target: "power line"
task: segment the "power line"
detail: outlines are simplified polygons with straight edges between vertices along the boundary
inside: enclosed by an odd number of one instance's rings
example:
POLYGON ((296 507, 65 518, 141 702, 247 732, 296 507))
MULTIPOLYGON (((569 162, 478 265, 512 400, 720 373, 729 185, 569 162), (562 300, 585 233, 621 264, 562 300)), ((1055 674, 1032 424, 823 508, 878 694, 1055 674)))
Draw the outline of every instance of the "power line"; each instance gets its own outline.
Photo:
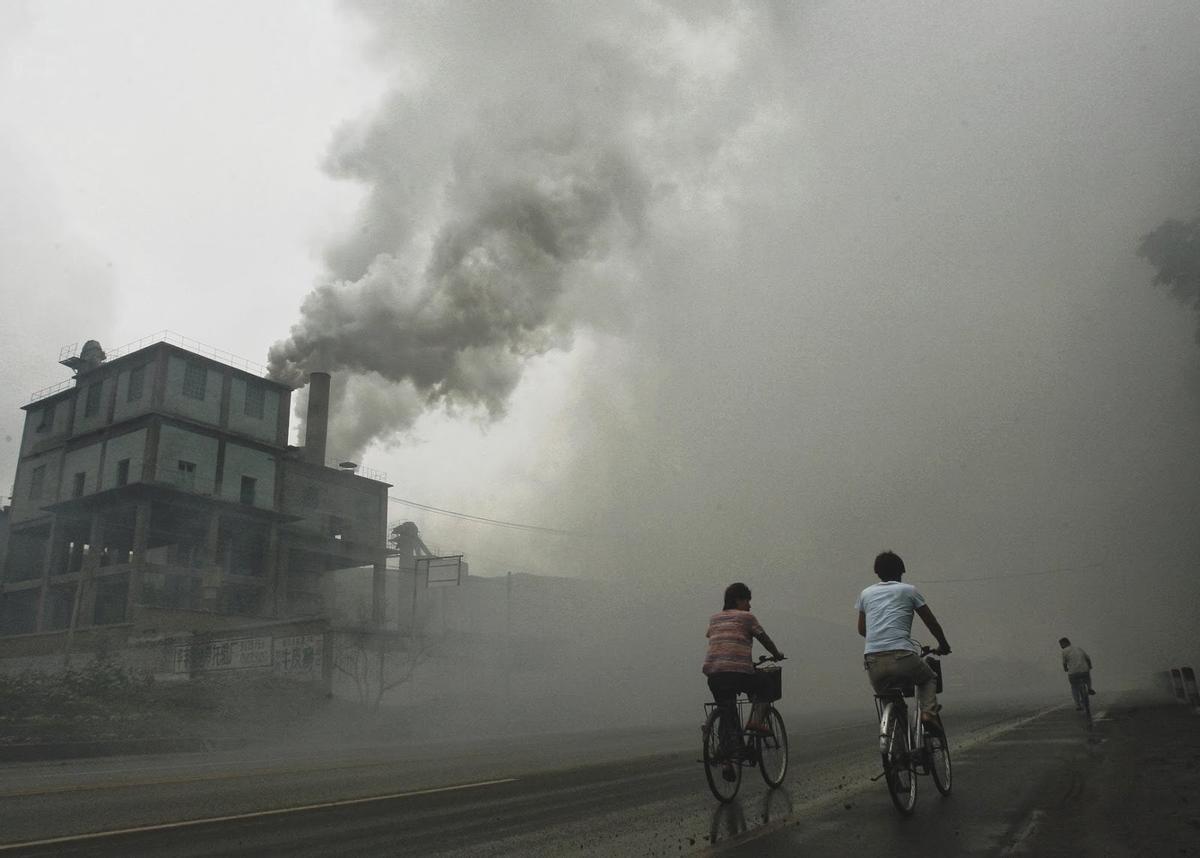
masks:
MULTIPOLYGON (((522 531, 542 533, 560 536, 585 538, 597 536, 589 533, 502 520, 449 510, 389 495, 389 500, 405 506, 466 521, 522 531)), ((1092 569, 1103 568, 1104 563, 1098 562, 1076 568, 1062 567, 1039 571, 979 576, 966 578, 926 579, 915 580, 915 583, 927 584, 972 583, 986 581, 1014 579, 1062 574, 1076 574, 1092 569)))
POLYGON ((586 537, 591 535, 583 532, 502 520, 453 511, 405 499, 389 496, 389 500, 405 506, 466 521, 529 532, 535 532, 568 537, 586 537))

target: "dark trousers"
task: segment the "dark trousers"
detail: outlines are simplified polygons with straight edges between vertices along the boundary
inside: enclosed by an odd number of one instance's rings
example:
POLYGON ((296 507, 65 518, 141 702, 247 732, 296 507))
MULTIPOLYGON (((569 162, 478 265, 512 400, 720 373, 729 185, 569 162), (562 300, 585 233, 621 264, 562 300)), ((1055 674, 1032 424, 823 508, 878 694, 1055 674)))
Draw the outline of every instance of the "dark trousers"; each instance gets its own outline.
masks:
POLYGON ((727 706, 733 704, 738 693, 745 693, 753 699, 760 689, 761 683, 757 673, 719 672, 707 676, 709 687, 715 702, 727 706))
POLYGON ((718 672, 707 676, 709 687, 715 702, 722 707, 726 714, 720 721, 721 745, 727 749, 732 745, 734 731, 738 722, 736 706, 736 698, 739 693, 746 693, 753 701, 760 690, 761 682, 758 673, 718 672))
POLYGON ((1067 675, 1068 677, 1074 701, 1077 709, 1082 708, 1087 701, 1088 694, 1091 686, 1090 672, 1067 675))

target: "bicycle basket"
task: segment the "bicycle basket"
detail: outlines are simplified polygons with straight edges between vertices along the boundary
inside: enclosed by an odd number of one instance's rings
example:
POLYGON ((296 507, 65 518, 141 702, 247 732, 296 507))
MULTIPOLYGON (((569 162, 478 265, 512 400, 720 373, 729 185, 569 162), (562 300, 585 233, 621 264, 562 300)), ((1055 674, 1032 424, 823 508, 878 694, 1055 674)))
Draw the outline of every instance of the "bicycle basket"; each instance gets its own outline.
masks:
POLYGON ((754 702, 774 702, 780 700, 782 696, 782 669, 777 666, 757 668, 756 673, 758 687, 756 692, 753 696, 754 702))
POLYGON ((936 678, 936 693, 942 693, 943 689, 943 679, 940 659, 926 656, 925 661, 934 673, 936 678))

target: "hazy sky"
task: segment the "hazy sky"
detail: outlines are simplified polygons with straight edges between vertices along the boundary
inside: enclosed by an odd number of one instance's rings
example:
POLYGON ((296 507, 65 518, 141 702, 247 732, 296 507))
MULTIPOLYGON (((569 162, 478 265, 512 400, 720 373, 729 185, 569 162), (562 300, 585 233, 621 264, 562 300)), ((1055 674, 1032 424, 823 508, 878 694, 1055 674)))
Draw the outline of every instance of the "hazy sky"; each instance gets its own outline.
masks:
POLYGON ((1168 216, 1191 216, 1200 202, 1200 20, 1192 3, 381 3, 10 2, 0 5, 0 359, 0 481, 10 486, 26 394, 63 378, 58 346, 95 337, 111 348, 165 328, 260 362, 295 329, 276 366, 333 370, 344 400, 331 446, 389 473, 394 496, 482 516, 595 534, 566 538, 471 524, 394 505, 391 518, 413 518, 434 547, 467 551, 477 572, 516 570, 630 577, 659 599, 679 589, 715 593, 734 576, 751 580, 764 618, 772 607, 845 622, 878 549, 900 551, 954 640, 975 638, 981 650, 1040 653, 1062 632, 1161 660, 1194 638, 1200 495, 1200 352, 1189 312, 1149 284, 1152 272, 1134 256, 1138 238, 1168 216), (972 583, 931 583, 984 576, 1026 576, 972 583))

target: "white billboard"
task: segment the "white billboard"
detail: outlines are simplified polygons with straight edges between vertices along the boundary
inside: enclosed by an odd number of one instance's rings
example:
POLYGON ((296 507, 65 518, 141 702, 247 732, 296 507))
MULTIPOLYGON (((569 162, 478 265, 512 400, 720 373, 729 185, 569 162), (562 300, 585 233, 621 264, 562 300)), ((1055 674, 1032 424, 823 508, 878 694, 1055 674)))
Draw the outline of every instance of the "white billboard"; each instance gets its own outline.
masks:
POLYGON ((440 557, 421 557, 416 559, 416 571, 418 576, 425 574, 427 587, 452 586, 460 586, 465 569, 461 555, 440 557))

